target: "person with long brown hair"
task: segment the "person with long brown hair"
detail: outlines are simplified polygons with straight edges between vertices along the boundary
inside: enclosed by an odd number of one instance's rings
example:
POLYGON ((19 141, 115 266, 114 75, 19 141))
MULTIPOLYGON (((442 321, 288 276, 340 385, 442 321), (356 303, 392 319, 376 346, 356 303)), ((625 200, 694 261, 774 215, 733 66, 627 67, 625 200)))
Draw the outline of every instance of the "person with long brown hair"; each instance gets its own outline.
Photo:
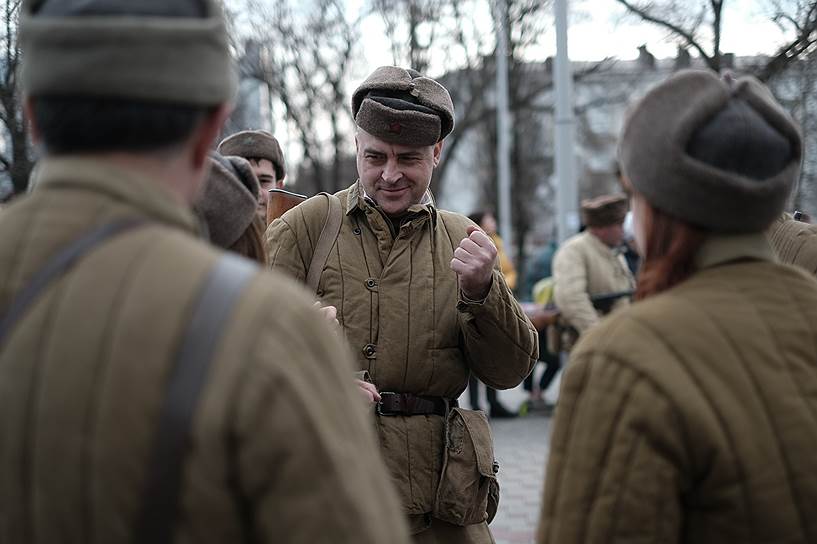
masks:
POLYGON ((635 235, 643 260, 635 304, 607 318, 581 338, 571 357, 555 418, 538 542, 559 544, 644 542, 703 543, 817 542, 817 281, 803 270, 777 262, 763 231, 779 216, 800 168, 803 147, 799 129, 763 85, 753 78, 734 79, 703 71, 682 71, 653 89, 628 113, 618 146, 623 172, 631 188, 635 235))

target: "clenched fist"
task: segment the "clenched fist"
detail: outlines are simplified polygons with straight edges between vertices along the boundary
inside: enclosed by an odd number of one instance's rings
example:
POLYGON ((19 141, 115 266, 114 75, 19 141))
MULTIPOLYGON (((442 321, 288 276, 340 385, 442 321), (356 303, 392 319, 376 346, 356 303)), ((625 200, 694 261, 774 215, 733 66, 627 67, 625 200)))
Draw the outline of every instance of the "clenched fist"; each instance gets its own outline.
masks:
POLYGON ((481 300, 486 297, 491 287, 492 275, 497 256, 497 250, 491 239, 480 229, 472 226, 467 229, 468 237, 462 240, 454 252, 454 256, 450 265, 452 270, 458 275, 460 288, 464 296, 471 300, 481 300))

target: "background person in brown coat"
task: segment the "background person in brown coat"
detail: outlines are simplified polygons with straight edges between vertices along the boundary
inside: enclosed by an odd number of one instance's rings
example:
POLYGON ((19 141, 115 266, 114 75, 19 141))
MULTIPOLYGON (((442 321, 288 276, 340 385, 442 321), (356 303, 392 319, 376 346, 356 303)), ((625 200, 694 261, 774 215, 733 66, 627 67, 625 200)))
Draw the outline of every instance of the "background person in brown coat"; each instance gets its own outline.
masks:
POLYGON ((644 257, 637 295, 639 302, 607 319, 583 336, 572 354, 555 419, 538 542, 555 544, 647 542, 684 543, 817 543, 817 280, 801 269, 777 263, 763 232, 781 213, 802 161, 802 145, 798 128, 762 84, 751 78, 734 80, 703 71, 682 71, 650 91, 627 116, 618 149, 625 176, 632 185, 636 240, 644 257))
POLYGON ((561 245, 555 254, 553 260, 554 300, 561 313, 560 320, 563 330, 561 337, 562 351, 570 351, 578 335, 583 334, 600 321, 602 317, 611 311, 629 305, 629 296, 619 296, 601 308, 594 304, 592 297, 601 295, 626 294, 634 289, 635 281, 623 253, 624 231, 623 225, 628 209, 627 196, 620 195, 605 195, 582 201, 581 206, 582 223, 586 226, 586 230, 573 236, 561 245))
MULTIPOLYGON (((537 335, 505 283, 496 261, 496 249, 489 237, 464 216, 436 208, 428 190, 433 171, 439 161, 444 139, 453 127, 453 106, 447 91, 440 84, 413 71, 391 66, 378 68, 354 91, 352 111, 358 127, 356 139, 359 180, 336 195, 343 219, 317 286, 317 293, 325 303, 337 307, 338 318, 355 354, 356 370, 369 372, 373 384, 363 385, 370 400, 380 402, 370 410, 380 444, 417 542, 442 543, 487 543, 493 541, 486 523, 485 482, 494 478, 490 436, 469 437, 461 434, 446 447, 446 419, 454 402, 465 389, 470 371, 490 386, 502 389, 517 386, 531 370, 537 354, 537 335), (460 525, 442 520, 441 487, 444 455, 477 441, 476 459, 462 465, 473 473, 466 482, 475 496, 461 494, 450 506, 470 507, 477 520, 460 525)), ((272 267, 304 281, 327 216, 327 199, 319 195, 288 211, 267 228, 267 241, 272 267)))
POLYGON ((208 151, 228 112, 234 89, 226 32, 218 2, 173 0, 49 0, 22 4, 20 37, 24 53, 22 81, 33 132, 47 153, 38 168, 37 189, 3 210, 0 225, 0 331, 4 329, 10 306, 53 257, 100 227, 140 222, 97 245, 45 288, 0 341, 0 543, 260 542, 267 543, 408 542, 408 531, 357 394, 347 378, 352 366, 345 348, 297 284, 201 241, 191 207, 206 175, 208 151), (185 426, 180 396, 171 393, 186 348, 193 348, 192 364, 211 358, 190 422, 185 426), (196 307, 211 296, 236 302, 212 338, 204 338, 190 322, 219 313, 211 305, 203 315, 196 307), (209 281, 226 261, 240 267, 250 281, 230 300, 223 283, 209 281), (155 446, 164 428, 185 439, 179 457, 155 446), (146 538, 151 532, 167 513, 168 539, 146 538), (177 497, 169 492, 165 471, 178 476, 177 497))

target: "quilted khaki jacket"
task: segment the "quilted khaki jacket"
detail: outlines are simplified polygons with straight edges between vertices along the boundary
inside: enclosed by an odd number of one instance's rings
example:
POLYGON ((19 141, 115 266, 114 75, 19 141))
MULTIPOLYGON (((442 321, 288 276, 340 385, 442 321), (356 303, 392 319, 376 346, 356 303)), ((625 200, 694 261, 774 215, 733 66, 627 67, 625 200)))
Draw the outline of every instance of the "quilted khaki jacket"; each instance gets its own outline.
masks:
MULTIPOLYGON (((633 290, 635 281, 623 255, 610 248, 589 232, 585 231, 566 240, 556 253, 553 260, 554 300, 564 319, 581 333, 599 322, 601 315, 593 306, 590 300, 591 296, 633 290)), ((622 298, 613 304, 613 310, 626 306, 629 302, 627 298, 622 298)))
POLYGON ((538 542, 551 544, 648 542, 704 544, 817 543, 817 280, 798 268, 774 263, 770 248, 762 235, 710 239, 698 256, 699 271, 684 283, 609 317, 582 338, 570 358, 555 418, 538 542))
MULTIPOLYGON (((317 293, 324 302, 338 308, 338 318, 354 351, 356 370, 368 370, 378 390, 457 398, 465 390, 470 370, 491 387, 504 389, 516 386, 531 370, 538 352, 537 334, 508 289, 497 266, 489 294, 483 303, 471 303, 460 298, 456 275, 450 268, 453 252, 472 224, 468 218, 427 205, 414 205, 398 233, 393 233, 391 223, 363 196, 357 183, 338 193, 344 214, 342 226, 321 278, 317 293)), ((382 451, 408 514, 424 514, 431 511, 441 468, 444 433, 442 416, 414 416, 410 417, 376 417, 376 426, 382 451)), ((327 213, 327 200, 318 196, 294 208, 270 225, 266 235, 272 268, 287 273, 303 282, 327 213)))
MULTIPOLYGON (((95 227, 121 218, 140 217, 148 223, 101 244, 46 290, 0 348, 0 543, 130 543, 143 495, 158 411, 176 354, 201 286, 221 252, 196 239, 196 220, 159 185, 133 172, 80 159, 50 159, 42 162, 36 191, 4 209, 0 221, 0 316, 5 314, 12 298, 53 254, 95 227)), ((408 531, 357 394, 348 383, 349 359, 336 334, 311 307, 311 299, 290 280, 261 270, 244 290, 219 341, 193 423, 190 448, 184 467, 176 542, 246 542, 251 534, 257 542, 408 542, 408 531)))
POLYGON ((817 225, 796 221, 788 214, 784 214, 768 229, 767 236, 780 262, 797 265, 803 268, 812 274, 817 276, 817 225))

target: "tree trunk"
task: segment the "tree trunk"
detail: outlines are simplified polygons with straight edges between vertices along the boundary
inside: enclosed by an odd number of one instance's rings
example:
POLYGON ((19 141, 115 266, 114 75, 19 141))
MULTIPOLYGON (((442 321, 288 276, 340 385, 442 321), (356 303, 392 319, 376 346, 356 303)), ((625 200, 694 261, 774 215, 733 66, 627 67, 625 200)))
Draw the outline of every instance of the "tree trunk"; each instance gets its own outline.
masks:
POLYGON ((14 194, 20 194, 26 192, 28 188, 31 171, 33 167, 27 124, 21 113, 21 106, 16 96, 5 102, 4 107, 9 119, 7 126, 11 149, 9 154, 10 162, 9 174, 12 182, 14 194))
POLYGON ((722 16, 723 0, 712 0, 711 4, 713 12, 713 55, 712 62, 713 68, 716 72, 720 72, 722 65, 721 41, 722 27, 722 16))
POLYGON ((339 107, 332 110, 330 115, 332 131, 333 153, 332 175, 331 176, 329 192, 333 193, 339 190, 345 182, 341 178, 342 174, 341 170, 342 144, 342 138, 340 132, 338 116, 339 107))
POLYGON ((325 172, 322 164, 320 160, 316 158, 312 162, 313 174, 315 182, 316 187, 318 188, 318 192, 322 191, 329 192, 331 191, 331 188, 327 186, 325 178, 325 172))

